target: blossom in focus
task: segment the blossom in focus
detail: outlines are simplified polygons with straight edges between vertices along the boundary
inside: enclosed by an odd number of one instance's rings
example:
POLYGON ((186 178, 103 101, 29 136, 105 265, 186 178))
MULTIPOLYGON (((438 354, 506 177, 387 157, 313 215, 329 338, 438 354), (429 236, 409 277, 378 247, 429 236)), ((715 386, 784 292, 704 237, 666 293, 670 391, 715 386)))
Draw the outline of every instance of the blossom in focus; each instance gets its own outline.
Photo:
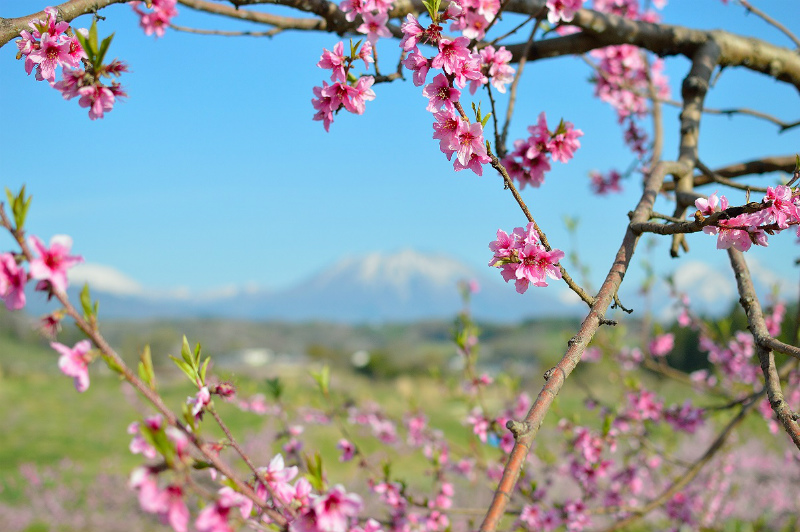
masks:
POLYGON ((328 69, 332 70, 331 80, 335 82, 337 81, 346 82, 346 75, 344 66, 346 61, 343 50, 345 49, 342 41, 339 41, 334 47, 333 51, 331 51, 324 49, 317 66, 324 69, 328 69))
POLYGON ((34 64, 38 65, 38 72, 44 80, 54 82, 56 74, 56 69, 68 60, 70 60, 69 51, 69 44, 58 37, 53 37, 46 33, 42 36, 39 48, 31 52, 28 57, 34 64))
POLYGON ((368 42, 374 44, 380 37, 387 38, 393 36, 386 26, 388 19, 388 15, 384 13, 373 14, 365 13, 362 16, 364 23, 357 28, 359 32, 367 35, 368 42))
POLYGON ((83 87, 77 90, 80 96, 79 105, 85 108, 89 108, 89 119, 94 120, 104 117, 104 113, 112 110, 116 99, 114 93, 110 88, 100 85, 92 85, 83 87))
POLYGON ((561 279, 561 272, 557 265, 565 255, 562 251, 555 249, 551 251, 547 251, 540 241, 533 222, 530 222, 525 229, 521 227, 515 228, 511 236, 499 229, 497 233, 497 239, 488 245, 495 254, 488 265, 499 267, 501 271, 501 275, 506 282, 515 280, 516 290, 520 293, 524 293, 532 282, 536 286, 547 286, 546 278, 561 279))
POLYGON ((716 191, 707 198, 709 199, 701 198, 695 199, 695 205, 702 215, 707 217, 717 212, 727 209, 729 205, 727 199, 724 195, 718 197, 716 191))
POLYGON ((430 112, 435 113, 444 106, 448 110, 454 109, 454 103, 458 101, 461 94, 459 90, 451 86, 444 74, 437 74, 431 83, 426 86, 423 90, 423 95, 429 99, 429 103, 426 109, 430 112))

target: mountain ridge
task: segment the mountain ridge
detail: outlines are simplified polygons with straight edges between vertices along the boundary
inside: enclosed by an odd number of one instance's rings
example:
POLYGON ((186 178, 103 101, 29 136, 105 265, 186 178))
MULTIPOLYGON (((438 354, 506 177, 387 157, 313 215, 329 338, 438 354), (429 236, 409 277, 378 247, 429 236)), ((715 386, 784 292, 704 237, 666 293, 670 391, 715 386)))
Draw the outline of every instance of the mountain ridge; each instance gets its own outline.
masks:
MULTIPOLYGON (((556 287, 532 290, 524 295, 516 294, 514 287, 490 276, 450 256, 403 249, 392 253, 374 252, 363 255, 345 257, 291 286, 280 290, 269 290, 252 287, 231 287, 194 295, 179 290, 156 291, 148 289, 129 277, 107 266, 88 264, 76 269, 71 275, 70 297, 76 302, 83 282, 88 282, 94 299, 100 301, 100 316, 106 319, 137 319, 211 317, 261 320, 278 319, 289 321, 380 322, 452 318, 462 307, 457 283, 461 280, 476 280, 481 288, 472 298, 472 309, 476 317, 497 321, 519 320, 544 315, 575 315, 575 310, 560 300, 556 287)), ((45 303, 41 294, 29 293, 29 312, 43 315, 54 308, 45 303)))

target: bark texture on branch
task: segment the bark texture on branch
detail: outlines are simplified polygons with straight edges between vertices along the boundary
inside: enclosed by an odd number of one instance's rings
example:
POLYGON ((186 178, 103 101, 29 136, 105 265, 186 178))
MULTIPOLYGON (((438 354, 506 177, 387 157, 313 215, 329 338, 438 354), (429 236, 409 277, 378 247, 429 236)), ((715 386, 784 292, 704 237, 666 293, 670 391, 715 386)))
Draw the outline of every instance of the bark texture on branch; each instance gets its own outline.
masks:
MULTIPOLYGON (((69 22, 79 16, 94 12, 114 4, 124 3, 130 0, 71 0, 57 6, 59 13, 63 20, 69 22)), ((15 18, 0 18, 0 48, 19 35, 21 31, 29 28, 28 23, 33 20, 38 19, 46 19, 47 16, 44 11, 40 11, 27 16, 15 18)))
MULTIPOLYGON (((776 368, 773 350, 777 347, 774 342, 778 342, 769 333, 764 318, 761 306, 755 291, 750 273, 742 253, 730 247, 728 253, 730 262, 735 276, 741 304, 747 315, 748 327, 753 335, 760 363, 765 380, 765 384, 770 404, 779 421, 797 448, 800 449, 800 428, 795 415, 784 398, 780 382, 780 377, 776 368)), ((795 350, 795 346, 787 346, 795 350)))

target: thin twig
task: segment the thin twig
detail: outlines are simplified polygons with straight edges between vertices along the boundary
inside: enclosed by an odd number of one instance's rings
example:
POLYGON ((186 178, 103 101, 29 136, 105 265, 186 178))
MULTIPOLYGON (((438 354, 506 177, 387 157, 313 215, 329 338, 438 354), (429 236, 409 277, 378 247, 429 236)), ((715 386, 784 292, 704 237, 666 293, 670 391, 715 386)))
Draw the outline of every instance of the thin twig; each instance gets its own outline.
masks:
MULTIPOLYGON (((525 215, 529 222, 533 223, 534 229, 540 238, 542 244, 548 252, 553 249, 544 233, 535 221, 505 168, 497 157, 493 153, 489 152, 488 154, 492 161, 492 166, 500 173, 504 180, 505 186, 509 189, 525 215)), ((559 268, 562 278, 565 282, 585 303, 591 307, 595 301, 588 293, 573 280, 564 267, 559 262, 559 268)))
POLYGON ((519 82, 527 60, 527 52, 532 44, 536 33, 542 21, 538 18, 536 23, 532 29, 528 40, 526 46, 524 55, 520 59, 518 63, 516 72, 509 91, 509 101, 505 120, 499 142, 497 146, 497 151, 502 159, 507 153, 506 146, 507 138, 511 120, 514 110, 517 94, 519 82))
POLYGON ((719 175, 709 168, 698 159, 696 166, 701 172, 715 182, 729 187, 741 190, 767 193, 767 187, 758 187, 741 184, 719 175))
POLYGON ((282 28, 274 28, 268 31, 262 31, 258 32, 254 31, 238 31, 216 30, 210 30, 187 27, 170 23, 169 27, 174 30, 189 33, 205 35, 228 36, 235 37, 239 36, 258 37, 272 37, 284 31, 282 28))
POLYGON ((759 9, 755 7, 747 0, 739 0, 739 3, 749 11, 761 18, 769 24, 775 27, 785 35, 800 49, 800 39, 796 36, 784 25, 775 19, 759 9))
MULTIPOLYGON (((247 455, 235 439, 227 426, 213 407, 208 410, 223 431, 228 441, 247 465, 253 474, 256 480, 262 480, 259 472, 247 455)), ((292 517, 296 517, 294 510, 288 505, 288 501, 284 501, 275 491, 269 483, 270 482, 261 482, 266 488, 272 498, 286 510, 292 517)))

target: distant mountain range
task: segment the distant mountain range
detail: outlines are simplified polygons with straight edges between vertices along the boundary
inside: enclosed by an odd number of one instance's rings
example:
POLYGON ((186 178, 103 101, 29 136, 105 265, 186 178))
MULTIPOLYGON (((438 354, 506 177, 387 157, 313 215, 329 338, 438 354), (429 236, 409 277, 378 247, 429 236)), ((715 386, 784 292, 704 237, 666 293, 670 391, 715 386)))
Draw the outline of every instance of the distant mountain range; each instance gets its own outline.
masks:
MULTIPOLYGON (((373 253, 365 256, 345 258, 298 284, 285 290, 271 291, 253 289, 231 290, 223 293, 191 295, 153 292, 141 288, 133 281, 106 267, 89 265, 77 270, 70 291, 73 301, 78 302, 78 293, 84 281, 89 282, 93 298, 100 301, 100 318, 110 319, 183 318, 212 317, 258 320, 360 322, 412 321, 429 318, 451 319, 461 309, 461 302, 457 286, 458 280, 477 280, 481 290, 472 297, 472 312, 477 318, 493 321, 514 321, 541 316, 575 316, 582 308, 563 297, 565 287, 557 282, 547 288, 533 288, 523 295, 517 294, 512 284, 504 284, 499 275, 489 276, 495 271, 480 272, 450 257, 405 250, 393 254, 373 253), (125 282, 109 282, 115 275, 125 282)), ((28 311, 33 314, 47 313, 47 306, 41 294, 30 294, 28 311)))

